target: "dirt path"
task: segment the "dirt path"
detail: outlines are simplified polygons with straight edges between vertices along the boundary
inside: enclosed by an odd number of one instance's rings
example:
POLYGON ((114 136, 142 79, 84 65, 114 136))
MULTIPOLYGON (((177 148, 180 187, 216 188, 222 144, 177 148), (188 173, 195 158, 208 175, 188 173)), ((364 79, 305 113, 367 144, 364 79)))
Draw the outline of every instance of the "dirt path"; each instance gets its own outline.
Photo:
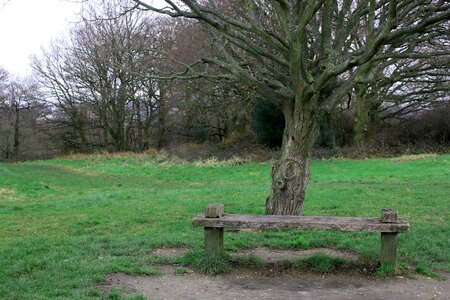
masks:
MULTIPOLYGON (((450 280, 441 281, 419 276, 415 279, 398 276, 393 278, 381 279, 374 277, 362 277, 358 275, 342 274, 335 274, 325 275, 288 270, 281 272, 269 268, 257 269, 245 267, 234 268, 233 272, 229 274, 215 277, 209 277, 190 271, 185 274, 175 275, 176 266, 163 266, 162 271, 165 275, 152 277, 139 276, 137 277, 124 274, 110 274, 104 287, 106 292, 114 288, 124 289, 135 294, 141 294, 152 300, 167 299, 181 299, 185 300, 194 299, 204 300, 221 299, 315 299, 362 299, 366 300, 379 299, 441 299, 450 300, 450 280)), ((260 248, 243 254, 256 254, 268 261, 276 261, 287 256, 311 255, 310 250, 303 253, 292 251, 286 252, 282 250, 277 251, 260 248)), ((170 249, 163 249, 158 252, 166 256, 179 255, 182 251, 170 249)), ((329 256, 347 256, 347 258, 352 259, 351 255, 331 250, 322 249, 320 252, 328 251, 329 256)))
POLYGON ((416 279, 399 278, 383 279, 372 279, 361 278, 344 275, 332 275, 324 276, 310 273, 292 274, 284 274, 280 276, 272 276, 256 274, 248 270, 237 270, 227 275, 215 277, 208 277, 193 273, 181 275, 168 274, 157 277, 135 277, 123 274, 115 274, 109 275, 109 284, 113 287, 130 289, 137 294, 141 294, 152 300, 167 299, 228 299, 344 299, 425 299, 450 299, 450 282, 421 277, 416 279))

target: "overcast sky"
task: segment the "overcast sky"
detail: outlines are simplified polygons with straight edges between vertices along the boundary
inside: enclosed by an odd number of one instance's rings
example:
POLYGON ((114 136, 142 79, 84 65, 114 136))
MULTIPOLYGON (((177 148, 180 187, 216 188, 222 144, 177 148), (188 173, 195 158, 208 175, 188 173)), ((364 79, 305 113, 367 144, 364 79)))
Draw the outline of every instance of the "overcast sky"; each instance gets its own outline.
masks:
MULTIPOLYGON (((51 39, 57 37, 63 33, 67 27, 69 23, 74 21, 77 13, 81 8, 80 0, 0 0, 0 66, 12 73, 21 76, 26 76, 31 72, 29 66, 29 55, 40 53, 41 46, 47 45, 51 39)), ((165 3, 161 0, 154 0, 155 3, 165 3)))
POLYGON ((0 0, 0 65, 10 72, 22 76, 26 76, 30 71, 29 66, 29 55, 39 53, 41 46, 47 44, 54 37, 56 37, 62 33, 70 22, 74 20, 75 14, 81 9, 81 4, 74 1, 54 0, 0 0))

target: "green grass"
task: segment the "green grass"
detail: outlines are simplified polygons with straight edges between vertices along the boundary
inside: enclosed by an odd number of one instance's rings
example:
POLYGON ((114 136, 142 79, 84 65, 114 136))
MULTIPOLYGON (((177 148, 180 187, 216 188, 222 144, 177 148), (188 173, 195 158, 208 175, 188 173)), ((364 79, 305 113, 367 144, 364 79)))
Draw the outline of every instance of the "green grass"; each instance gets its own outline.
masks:
POLYGON ((394 274, 395 270, 394 266, 390 264, 389 264, 384 263, 380 265, 376 271, 376 275, 381 278, 387 277, 393 274, 394 274))
POLYGON ((175 271, 174 273, 177 275, 181 275, 185 274, 189 272, 188 269, 182 267, 178 267, 175 271))
POLYGON ((284 261, 285 265, 296 268, 301 270, 322 273, 324 274, 333 272, 338 266, 343 265, 355 265, 351 262, 340 258, 334 258, 323 254, 314 255, 309 257, 299 259, 292 261, 284 261))
MULTIPOLYGON (((263 214, 265 198, 270 190, 270 165, 253 163, 220 166, 204 164, 196 167, 192 164, 159 162, 147 156, 93 156, 75 158, 0 165, 0 299, 84 299, 105 297, 99 284, 105 280, 105 275, 114 272, 154 275, 158 273, 158 259, 150 255, 152 249, 162 246, 187 246, 198 252, 203 246, 203 230, 191 227, 191 218, 201 212, 208 203, 223 203, 227 213, 263 214)), ((425 156, 420 159, 330 160, 314 161, 304 207, 304 215, 357 216, 378 217, 381 208, 390 207, 398 209, 400 216, 408 219, 411 225, 410 233, 399 235, 398 252, 400 263, 418 265, 427 272, 450 271, 450 156, 425 156)), ((378 233, 344 233, 334 232, 268 231, 259 233, 225 233, 225 244, 228 251, 261 246, 280 248, 300 248, 331 247, 354 252, 369 260, 377 260, 381 241, 378 233)))
POLYGON ((216 252, 216 251, 206 253, 203 251, 190 251, 183 256, 182 260, 182 264, 186 266, 191 266, 198 271, 203 274, 212 276, 220 274, 227 273, 231 271, 231 258, 229 254, 225 253, 216 252))

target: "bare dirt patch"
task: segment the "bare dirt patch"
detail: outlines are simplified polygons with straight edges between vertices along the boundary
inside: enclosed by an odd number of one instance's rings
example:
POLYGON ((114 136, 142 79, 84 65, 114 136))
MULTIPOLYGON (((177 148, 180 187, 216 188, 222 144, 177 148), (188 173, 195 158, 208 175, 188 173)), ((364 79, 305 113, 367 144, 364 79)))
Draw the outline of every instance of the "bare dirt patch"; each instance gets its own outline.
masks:
POLYGON ((159 248, 155 249, 150 253, 153 255, 158 256, 169 257, 174 258, 172 257, 182 256, 187 253, 191 249, 184 247, 176 247, 178 248, 172 247, 162 247, 164 248, 159 248))
MULTIPOLYGON (((286 250, 282 249, 273 249, 261 247, 258 248, 241 250, 237 253, 231 253, 232 258, 237 258, 252 255, 256 256, 269 263, 279 262, 285 260, 292 260, 306 257, 319 254, 323 254, 332 257, 345 259, 355 261, 359 258, 357 255, 352 253, 328 248, 318 248, 303 250, 290 249, 286 250)), ((183 256, 191 249, 183 247, 164 247, 155 249, 150 253, 155 256, 172 257, 183 256)))
POLYGON ((252 255, 259 257, 265 261, 269 263, 275 262, 279 262, 285 260, 293 260, 319 254, 323 254, 332 257, 345 259, 355 261, 359 258, 357 255, 352 253, 326 248, 318 248, 303 250, 279 250, 267 248, 254 248, 256 249, 242 250, 238 253, 233 253, 231 257, 238 257, 252 255))
POLYGON ((156 277, 131 276, 123 274, 109 274, 107 285, 111 288, 134 291, 134 293, 143 295, 149 299, 281 299, 394 299, 449 299, 450 293, 450 282, 421 277, 415 279, 400 277, 386 279, 370 278, 341 274, 323 275, 312 273, 288 272, 278 273, 266 272, 262 273, 251 269, 236 269, 230 274, 214 277, 209 277, 194 273, 189 273, 182 275, 176 275, 172 273, 156 277))

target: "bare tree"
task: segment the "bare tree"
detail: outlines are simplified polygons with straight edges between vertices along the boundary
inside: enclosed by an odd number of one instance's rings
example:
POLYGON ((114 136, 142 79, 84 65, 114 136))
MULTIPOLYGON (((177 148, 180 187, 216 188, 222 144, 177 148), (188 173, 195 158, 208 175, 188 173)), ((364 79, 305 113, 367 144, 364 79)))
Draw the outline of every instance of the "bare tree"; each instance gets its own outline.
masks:
POLYGON ((64 148, 76 149, 79 151, 85 151, 89 149, 92 142, 89 138, 88 128, 89 126, 89 120, 87 108, 83 102, 83 92, 74 80, 71 72, 70 59, 71 55, 70 50, 70 44, 62 39, 60 39, 50 45, 49 49, 44 51, 41 58, 33 57, 32 62, 35 77, 39 85, 39 87, 47 102, 53 108, 52 117, 46 121, 53 126, 51 133, 53 139, 58 139, 54 142, 62 143, 64 148))
POLYGON ((34 140, 33 137, 37 120, 41 115, 42 106, 39 102, 36 96, 36 86, 23 80, 21 81, 9 77, 6 71, 0 69, 0 145, 1 157, 6 160, 13 159, 18 159, 23 153, 23 144, 29 146, 34 142, 30 142, 30 138, 34 140))
POLYGON ((99 147, 117 151, 130 150, 142 151, 149 145, 150 131, 155 121, 154 116, 158 106, 161 91, 156 80, 148 75, 154 72, 154 40, 158 30, 137 11, 124 14, 117 7, 126 1, 98 1, 86 7, 79 21, 71 28, 68 39, 59 41, 40 59, 35 59, 34 68, 44 90, 63 117, 56 119, 57 123, 65 125, 71 131, 65 131, 68 135, 68 142, 76 149, 90 149, 99 147))
POLYGON ((353 89, 361 77, 365 75, 373 62, 389 59, 392 53, 387 54, 386 49, 401 42, 407 37, 433 27, 450 18, 450 5, 449 1, 431 0, 423 1, 411 0, 398 2, 394 0, 313 0, 309 1, 291 0, 258 0, 232 1, 245 4, 232 9, 221 1, 182 0, 177 2, 165 0, 166 7, 158 8, 144 1, 134 0, 138 7, 174 17, 182 17, 199 20, 211 34, 211 40, 221 57, 203 59, 207 64, 216 66, 224 72, 215 75, 227 78, 237 78, 240 82, 280 108, 284 115, 286 124, 284 132, 280 160, 272 167, 272 190, 266 202, 266 214, 300 214, 310 171, 310 152, 317 135, 318 119, 324 112, 329 111, 349 92, 353 89), (360 32, 360 28, 366 28, 365 32, 360 32))

